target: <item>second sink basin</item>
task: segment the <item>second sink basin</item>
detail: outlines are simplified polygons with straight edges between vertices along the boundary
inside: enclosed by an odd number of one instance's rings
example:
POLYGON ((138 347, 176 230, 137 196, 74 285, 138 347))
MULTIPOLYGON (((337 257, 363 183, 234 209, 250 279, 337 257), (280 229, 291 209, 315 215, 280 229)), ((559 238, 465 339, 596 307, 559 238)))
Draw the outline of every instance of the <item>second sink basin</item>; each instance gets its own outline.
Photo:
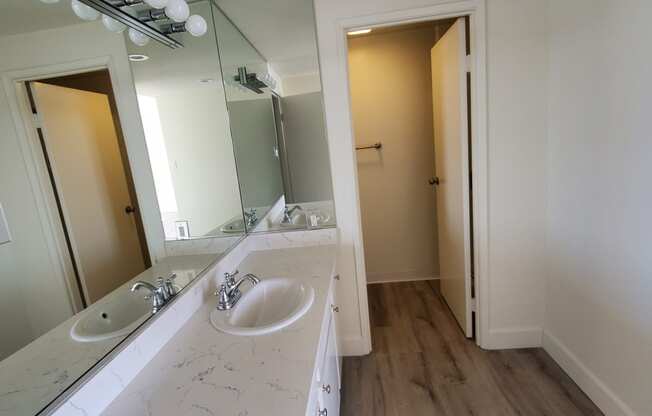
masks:
POLYGON ((96 342, 127 335, 133 331, 143 320, 151 314, 151 304, 144 300, 142 296, 127 292, 118 296, 114 296, 108 301, 102 302, 91 306, 86 310, 72 327, 70 333, 71 337, 76 341, 81 342, 96 342))
POLYGON ((213 310, 210 315, 210 321, 215 328, 223 332, 236 335, 260 335, 277 331, 295 322, 308 311, 314 300, 314 289, 309 285, 297 280, 285 278, 272 278, 263 280, 244 294, 232 310, 228 311, 213 310))

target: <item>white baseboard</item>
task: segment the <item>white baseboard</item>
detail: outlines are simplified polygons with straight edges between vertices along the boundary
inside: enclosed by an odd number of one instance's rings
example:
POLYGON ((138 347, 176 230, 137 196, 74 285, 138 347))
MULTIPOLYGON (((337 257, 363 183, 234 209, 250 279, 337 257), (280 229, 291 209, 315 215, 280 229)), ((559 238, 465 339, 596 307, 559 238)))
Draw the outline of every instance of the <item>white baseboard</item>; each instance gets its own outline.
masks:
POLYGON ((407 272, 394 272, 372 273, 367 273, 367 285, 372 284, 393 283, 415 281, 436 280, 440 278, 437 276, 423 276, 422 274, 418 274, 414 272, 409 271, 407 272))
POLYGON ((371 352, 370 348, 362 337, 342 337, 339 342, 340 354, 343 356, 362 356, 367 355, 371 352))
POLYGON ((494 329, 490 330, 488 336, 483 337, 481 347, 488 350, 501 349, 526 348, 541 347, 542 343, 542 328, 538 327, 524 327, 520 328, 508 328, 494 329))
POLYGON ((545 330, 543 336, 543 348, 564 370, 574 381, 591 399, 603 412, 607 416, 636 416, 636 413, 630 408, 572 352, 556 337, 545 330))

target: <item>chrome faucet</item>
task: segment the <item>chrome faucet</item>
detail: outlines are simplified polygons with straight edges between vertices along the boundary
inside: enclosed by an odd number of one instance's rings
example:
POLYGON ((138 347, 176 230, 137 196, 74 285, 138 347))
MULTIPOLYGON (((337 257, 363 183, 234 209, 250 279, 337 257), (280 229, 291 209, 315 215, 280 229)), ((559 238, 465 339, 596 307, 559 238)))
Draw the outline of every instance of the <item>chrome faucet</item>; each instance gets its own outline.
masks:
POLYGON ((232 273, 224 273, 224 279, 225 283, 221 284, 214 294, 218 297, 217 310, 228 310, 234 307, 240 298, 242 294, 239 288, 244 281, 250 281, 253 286, 257 285, 260 281, 260 279, 251 273, 246 274, 240 279, 236 281, 235 276, 240 272, 237 270, 232 273))
POLYGON ((292 223, 292 215, 297 209, 299 210, 303 210, 301 206, 299 205, 295 205, 292 209, 288 208, 288 206, 285 206, 284 209, 283 217, 281 221, 282 224, 288 224, 292 223))
POLYGON ((172 281, 176 278, 176 274, 172 274, 171 276, 165 279, 161 277, 156 279, 156 286, 146 281, 138 281, 133 284, 131 288, 132 293, 144 288, 149 291, 149 294, 144 297, 147 300, 151 300, 152 304, 152 313, 155 314, 173 297, 177 294, 177 290, 172 281))
POLYGON ((253 208, 251 208, 248 213, 246 210, 244 213, 245 219, 247 226, 251 227, 255 225, 256 224, 258 220, 256 210, 253 208))

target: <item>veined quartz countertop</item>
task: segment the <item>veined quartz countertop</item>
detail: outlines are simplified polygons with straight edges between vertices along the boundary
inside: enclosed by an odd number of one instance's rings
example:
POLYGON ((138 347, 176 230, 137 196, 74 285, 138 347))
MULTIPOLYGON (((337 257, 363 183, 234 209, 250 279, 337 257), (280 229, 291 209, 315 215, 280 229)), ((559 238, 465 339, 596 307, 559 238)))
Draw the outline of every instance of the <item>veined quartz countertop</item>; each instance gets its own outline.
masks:
POLYGON ((265 335, 248 337, 225 334, 214 329, 209 320, 209 314, 216 304, 216 299, 211 299, 199 309, 111 404, 101 415, 106 416, 178 416, 182 415, 247 416, 303 416, 306 411, 316 358, 322 320, 327 309, 327 296, 332 280, 335 252, 335 246, 321 246, 251 252, 238 267, 240 274, 253 273, 262 279, 277 277, 301 279, 315 288, 315 300, 308 312, 295 323, 277 332, 265 335))

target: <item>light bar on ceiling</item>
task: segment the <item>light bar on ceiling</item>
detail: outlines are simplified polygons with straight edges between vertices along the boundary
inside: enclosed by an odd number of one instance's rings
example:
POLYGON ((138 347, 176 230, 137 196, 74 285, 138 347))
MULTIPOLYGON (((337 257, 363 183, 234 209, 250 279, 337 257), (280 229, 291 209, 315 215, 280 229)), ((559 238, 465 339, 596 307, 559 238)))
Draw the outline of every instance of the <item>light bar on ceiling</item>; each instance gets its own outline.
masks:
POLYGON ((134 17, 117 7, 103 0, 78 0, 81 2, 105 15, 106 15, 149 37, 173 49, 182 48, 183 44, 161 32, 158 30, 134 17))

